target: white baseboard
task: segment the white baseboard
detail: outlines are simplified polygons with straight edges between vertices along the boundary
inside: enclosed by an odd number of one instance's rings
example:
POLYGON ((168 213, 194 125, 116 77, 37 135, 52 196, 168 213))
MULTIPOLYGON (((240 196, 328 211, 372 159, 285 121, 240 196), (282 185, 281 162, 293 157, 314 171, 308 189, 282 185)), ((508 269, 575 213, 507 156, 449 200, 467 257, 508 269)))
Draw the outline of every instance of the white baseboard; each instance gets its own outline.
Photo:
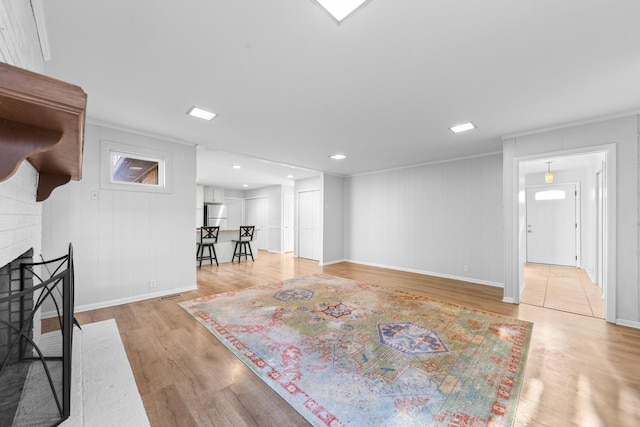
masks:
POLYGON ((640 322, 636 321, 632 321, 630 320, 617 318, 616 320, 616 324, 621 326, 625 326, 637 329, 640 329, 640 322))
POLYGON ((503 288, 505 287, 503 283, 489 281, 461 276, 452 275, 421 270, 380 264, 362 262, 354 260, 342 260, 345 262, 389 269, 420 274, 444 278, 468 282, 471 283, 503 288))
MULTIPOLYGON (((192 291, 197 289, 197 285, 192 286, 161 291, 123 298, 98 303, 76 306, 74 308, 74 312, 76 313, 115 306, 136 302, 149 299, 158 298, 179 293, 192 291)), ((44 319, 54 317, 57 315, 53 310, 49 312, 42 312, 42 318, 44 319)))
POLYGON ((321 266, 325 266, 329 265, 336 264, 347 261, 343 259, 339 260, 328 261, 320 263, 321 266))

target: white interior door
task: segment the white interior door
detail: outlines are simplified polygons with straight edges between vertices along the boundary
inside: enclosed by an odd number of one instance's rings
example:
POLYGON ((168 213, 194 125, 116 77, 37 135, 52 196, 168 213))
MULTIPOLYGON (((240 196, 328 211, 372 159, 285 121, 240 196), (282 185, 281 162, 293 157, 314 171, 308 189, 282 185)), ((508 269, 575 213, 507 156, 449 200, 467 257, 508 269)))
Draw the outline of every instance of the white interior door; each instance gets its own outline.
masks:
POLYGON ((293 194, 284 194, 283 201, 283 252, 294 252, 294 198, 293 194))
POLYGON ((320 208, 320 191, 318 190, 299 192, 298 201, 299 205, 298 226, 299 230, 298 237, 298 257, 316 260, 320 260, 321 245, 320 208))
POLYGON ((258 249, 269 250, 269 198, 263 198, 245 199, 245 208, 244 225, 255 225, 258 230, 254 236, 255 246, 256 244, 258 249))
POLYGON ((577 266, 577 233, 576 210, 576 186, 572 184, 530 188, 526 189, 527 245, 527 262, 569 266, 577 266))
POLYGON ((237 198, 225 198, 224 202, 227 207, 227 228, 237 228, 241 225, 244 225, 243 216, 243 199, 237 198))

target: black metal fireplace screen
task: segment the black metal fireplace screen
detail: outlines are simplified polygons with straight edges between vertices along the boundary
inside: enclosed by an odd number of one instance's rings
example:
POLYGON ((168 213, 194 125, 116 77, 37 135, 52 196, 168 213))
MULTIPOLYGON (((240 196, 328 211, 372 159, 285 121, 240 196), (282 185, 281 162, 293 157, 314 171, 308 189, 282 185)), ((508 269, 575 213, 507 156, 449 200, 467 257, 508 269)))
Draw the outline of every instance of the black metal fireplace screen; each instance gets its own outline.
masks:
POLYGON ((70 416, 71 378, 74 290, 73 248, 70 243, 67 255, 49 261, 37 262, 20 262, 18 268, 9 268, 9 296, 0 295, 0 314, 8 310, 8 315, 0 317, 0 425, 22 425, 51 426, 59 424, 70 416), (41 319, 47 310, 46 319, 41 319))

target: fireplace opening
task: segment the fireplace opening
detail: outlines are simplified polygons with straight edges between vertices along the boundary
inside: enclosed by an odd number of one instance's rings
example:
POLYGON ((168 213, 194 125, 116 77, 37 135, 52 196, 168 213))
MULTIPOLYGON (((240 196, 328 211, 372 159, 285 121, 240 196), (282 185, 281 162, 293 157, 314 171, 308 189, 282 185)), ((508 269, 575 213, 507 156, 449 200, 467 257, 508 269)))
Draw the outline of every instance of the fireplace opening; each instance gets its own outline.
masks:
MULTIPOLYGON (((15 346, 11 347, 11 342, 16 340, 18 332, 14 328, 19 327, 20 313, 19 300, 8 298, 19 293, 21 288, 20 277, 20 264, 33 262, 33 248, 26 252, 0 269, 0 300, 4 301, 0 305, 0 360, 6 360, 11 366, 0 382, 0 425, 11 425, 17 408, 29 368, 28 363, 19 363, 19 347, 15 346)), ((24 284, 28 287, 32 287, 32 279, 24 284)), ((32 310, 33 299, 26 301, 32 310)), ((32 339, 34 331, 29 331, 32 339)))
POLYGON ((0 269, 0 426, 55 426, 70 416, 71 347, 73 328, 73 264, 72 247, 70 244, 68 255, 49 261, 33 262, 33 249, 26 252, 0 269), (52 318, 46 319, 47 331, 42 332, 43 312, 52 318))

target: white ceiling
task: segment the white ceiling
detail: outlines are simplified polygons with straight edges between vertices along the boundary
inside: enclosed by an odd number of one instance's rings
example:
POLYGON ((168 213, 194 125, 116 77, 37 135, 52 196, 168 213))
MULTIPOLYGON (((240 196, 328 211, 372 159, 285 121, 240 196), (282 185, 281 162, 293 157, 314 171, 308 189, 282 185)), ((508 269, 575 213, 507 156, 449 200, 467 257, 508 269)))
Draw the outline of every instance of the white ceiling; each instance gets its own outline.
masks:
POLYGON ((271 161, 256 158, 220 150, 213 150, 198 146, 196 150, 197 168, 197 178, 198 184, 222 187, 227 189, 248 190, 264 187, 266 185, 293 185, 294 180, 310 178, 318 175, 318 171, 310 170, 271 161), (235 164, 239 169, 232 168, 235 164), (290 174, 294 178, 287 178, 290 174))
MULTIPOLYGON (((458 0, 442 1, 372 0, 338 25, 313 0, 191 0, 178 2, 163 0, 46 0, 44 4, 52 59, 44 65, 46 74, 81 86, 88 94, 88 118, 159 135, 210 149, 207 162, 210 169, 225 170, 230 160, 214 153, 234 153, 282 164, 341 175, 349 175, 501 150, 501 136, 577 121, 635 111, 640 107, 640 2, 633 0, 548 0, 526 1, 500 0, 458 0), (193 104, 219 114, 211 123, 186 116, 185 112, 193 104), (456 136, 447 127, 472 120, 479 128, 456 136), (339 151, 350 157, 336 162, 327 157, 339 151)), ((251 178, 251 168, 242 168, 243 180, 251 178)), ((238 189, 242 182, 223 186, 238 189)), ((204 173, 199 160, 198 176, 204 173)), ((234 178, 229 169, 223 176, 234 178)))

